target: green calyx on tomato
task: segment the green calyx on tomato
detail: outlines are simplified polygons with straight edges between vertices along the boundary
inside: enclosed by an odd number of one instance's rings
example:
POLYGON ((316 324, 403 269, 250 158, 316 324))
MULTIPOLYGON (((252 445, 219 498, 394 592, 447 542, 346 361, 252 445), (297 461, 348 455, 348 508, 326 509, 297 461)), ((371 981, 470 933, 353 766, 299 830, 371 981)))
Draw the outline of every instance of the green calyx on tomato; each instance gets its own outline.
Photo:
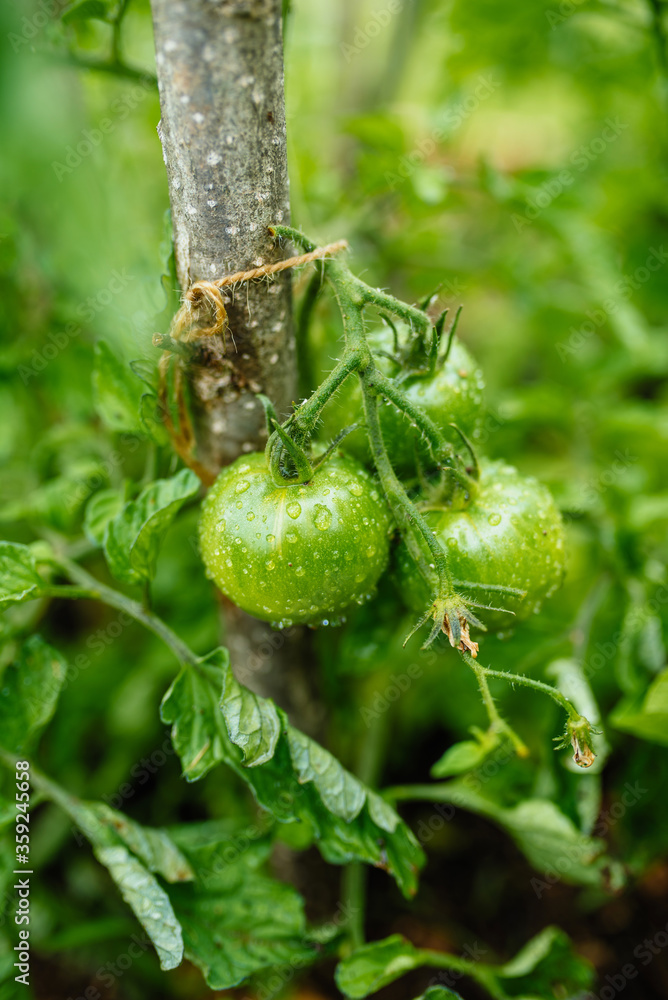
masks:
POLYGON ((349 455, 335 454, 316 470, 310 482, 280 487, 271 477, 264 454, 254 453, 241 457, 221 472, 204 501, 199 529, 200 549, 208 575, 225 595, 250 614, 283 627, 294 624, 337 624, 346 609, 369 598, 388 560, 392 517, 376 481, 364 467, 349 455))
MULTIPOLYGON (((564 531, 561 516, 547 488, 532 478, 523 476, 505 463, 482 460, 480 470, 480 480, 468 506, 463 510, 427 505, 422 507, 423 515, 447 554, 447 565, 458 593, 469 598, 482 624, 491 631, 506 628, 538 611, 544 600, 557 589, 564 576, 564 531)), ((400 591, 409 607, 422 611, 433 600, 432 585, 423 576, 406 546, 402 544, 397 551, 396 576, 400 591)))
MULTIPOLYGON (((475 443, 480 434, 484 384, 482 374, 469 353, 459 340, 453 339, 446 359, 437 361, 433 372, 413 373, 401 378, 399 366, 384 354, 393 354, 394 336, 389 326, 367 332, 367 342, 375 355, 378 368, 386 375, 400 378, 400 386, 410 403, 422 407, 426 414, 439 428, 446 439, 459 449, 462 440, 452 424, 456 425, 475 443)), ((381 428, 388 453, 398 474, 408 476, 415 474, 416 452, 428 459, 428 448, 410 419, 389 402, 384 402, 380 411, 381 428)), ((362 393, 357 379, 349 379, 323 411, 321 429, 323 438, 333 437, 339 428, 363 420, 362 393)), ((370 455, 365 429, 361 427, 346 438, 346 449, 361 461, 369 463, 370 455)), ((331 344, 319 352, 319 376, 323 375, 332 368, 331 344)), ((410 335, 406 324, 398 323, 397 328, 400 340, 410 335)))

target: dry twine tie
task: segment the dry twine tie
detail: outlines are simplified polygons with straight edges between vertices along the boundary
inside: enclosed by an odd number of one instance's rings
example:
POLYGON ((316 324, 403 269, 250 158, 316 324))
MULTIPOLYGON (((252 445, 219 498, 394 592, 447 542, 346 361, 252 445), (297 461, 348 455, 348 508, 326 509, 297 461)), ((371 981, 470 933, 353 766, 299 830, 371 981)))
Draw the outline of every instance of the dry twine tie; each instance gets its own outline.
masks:
MULTIPOLYGON (((177 342, 187 342, 197 337, 214 335, 224 333, 227 319, 227 315, 221 288, 263 277, 335 254, 347 248, 349 244, 344 239, 306 253, 284 260, 227 275, 213 282, 202 280, 193 284, 184 295, 184 302, 172 321, 168 337, 177 342), (208 303, 213 314, 213 324, 204 328, 194 326, 193 307, 197 307, 206 302, 208 303)), ((156 346, 160 346, 167 338, 155 333, 153 341, 156 346)))
POLYGON ((187 356, 187 350, 182 345, 200 337, 226 333, 227 315, 221 288, 260 278, 341 252, 348 247, 347 241, 341 240, 304 254, 273 263, 227 275, 213 282, 203 280, 195 283, 186 291, 182 305, 174 317, 167 335, 156 333, 153 337, 153 345, 165 347, 158 364, 159 380, 158 397, 161 414, 175 450, 186 464, 209 486, 216 477, 194 457, 195 436, 183 393, 183 369, 178 360, 174 372, 174 388, 178 417, 178 428, 174 425, 167 397, 166 375, 173 352, 187 356), (213 323, 207 327, 196 326, 195 309, 207 302, 213 314, 213 323))

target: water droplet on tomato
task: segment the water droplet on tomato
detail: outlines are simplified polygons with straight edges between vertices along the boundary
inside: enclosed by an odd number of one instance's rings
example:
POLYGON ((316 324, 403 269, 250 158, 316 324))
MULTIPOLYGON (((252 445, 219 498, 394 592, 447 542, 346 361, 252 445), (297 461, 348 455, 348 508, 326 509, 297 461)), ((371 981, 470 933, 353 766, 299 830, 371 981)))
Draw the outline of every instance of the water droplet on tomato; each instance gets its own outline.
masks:
POLYGON ((305 571, 303 567, 299 566, 295 568, 295 572, 296 576, 301 577, 305 575, 305 571))
POLYGON ((318 529, 324 531, 330 528, 332 520, 332 514, 328 507, 321 504, 316 504, 314 522, 318 529))
POLYGON ((292 544, 297 542, 298 538, 297 534, 293 532, 287 532, 285 537, 287 542, 292 544))
POLYGON ((265 566, 267 570, 273 570, 275 567, 275 563, 273 559, 267 559, 265 562, 265 566))
POLYGON ((296 519, 300 516, 301 512, 301 506, 296 500, 291 502, 286 505, 286 510, 288 514, 292 519, 296 519))
POLYGON ((363 492, 363 487, 358 481, 352 481, 347 484, 349 490, 352 494, 356 496, 360 496, 363 492))
POLYGON ((246 480, 241 480, 236 484, 235 489, 235 493, 240 494, 246 492, 250 487, 250 482, 246 480))
POLYGON ((267 534, 266 539, 271 545, 275 540, 275 536, 272 534, 267 534))
POLYGON ((501 523, 502 518, 499 513, 494 513, 488 516, 488 522, 491 526, 495 526, 501 523))
POLYGON ((255 516, 256 515, 252 512, 249 512, 247 515, 247 520, 250 521, 254 520, 255 516))

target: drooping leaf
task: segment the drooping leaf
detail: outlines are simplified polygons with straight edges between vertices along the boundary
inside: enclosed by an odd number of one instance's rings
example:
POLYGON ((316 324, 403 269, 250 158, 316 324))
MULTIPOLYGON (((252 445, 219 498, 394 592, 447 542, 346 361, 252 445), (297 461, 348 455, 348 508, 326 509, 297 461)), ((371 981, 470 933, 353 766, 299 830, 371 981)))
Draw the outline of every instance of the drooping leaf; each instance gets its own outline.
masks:
POLYGON ((124 846, 94 847, 95 856, 107 869, 120 891, 123 898, 133 911, 153 942, 159 957, 161 968, 167 970, 177 967, 183 959, 183 939, 182 930, 168 896, 154 877, 124 846))
POLYGON ((226 650, 215 650, 195 668, 185 666, 165 696, 162 707, 162 721, 173 723, 172 738, 187 778, 195 781, 215 764, 224 760, 251 788, 258 802, 282 823, 303 822, 311 831, 325 859, 333 863, 345 864, 358 859, 390 871, 406 895, 415 892, 418 871, 425 858, 415 837, 390 806, 343 768, 331 754, 292 727, 283 713, 266 699, 258 698, 235 680, 226 650))
POLYGON ((123 814, 102 803, 87 803, 86 807, 96 823, 108 828, 114 836, 132 851, 146 866, 150 872, 159 874, 170 883, 188 881, 194 879, 194 874, 187 860, 165 830, 141 826, 123 814))
POLYGON ((88 539, 94 544, 101 547, 103 543, 107 526, 111 520, 119 514, 123 506, 123 494, 117 490, 109 489, 97 492, 90 500, 86 507, 84 519, 84 531, 88 539))
POLYGON ((31 744, 36 739, 53 715, 67 670, 67 663, 60 653, 43 641, 39 635, 33 635, 23 645, 16 661, 5 668, 0 684, 0 744, 11 752, 18 753, 31 744))
POLYGON ((33 599, 38 596, 43 586, 43 582, 37 571, 34 557, 29 547, 24 545, 0 540, 0 609, 6 607, 11 604, 33 599))
POLYGON ((123 582, 136 584, 152 578, 162 540, 174 517, 185 501, 196 494, 200 486, 199 478, 189 469, 184 469, 170 479, 158 480, 146 487, 135 500, 127 503, 116 517, 109 521, 104 539, 104 550, 111 572, 123 582))
POLYGON ((165 831, 145 829, 100 803, 86 803, 67 796, 59 796, 58 801, 92 844, 95 856, 107 869, 125 901, 131 908, 151 939, 157 951, 162 969, 167 970, 179 965, 183 957, 183 939, 181 926, 175 915, 169 897, 155 877, 133 852, 135 848, 153 869, 171 877, 177 874, 186 878, 192 878, 192 870, 165 831))
POLYGON ((143 389, 140 382, 128 365, 118 358, 107 342, 99 341, 95 348, 95 365, 93 373, 93 386, 96 409, 103 421, 111 430, 139 434, 144 431, 139 417, 140 401, 143 389))

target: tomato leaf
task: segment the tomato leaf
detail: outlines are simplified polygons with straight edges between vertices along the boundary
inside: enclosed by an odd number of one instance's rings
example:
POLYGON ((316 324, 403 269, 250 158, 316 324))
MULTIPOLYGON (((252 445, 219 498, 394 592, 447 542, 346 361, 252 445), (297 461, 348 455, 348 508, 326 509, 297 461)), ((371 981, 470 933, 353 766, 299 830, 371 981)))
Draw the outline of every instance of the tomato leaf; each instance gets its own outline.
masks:
POLYGON ((176 514, 185 501, 196 494, 200 486, 200 479, 189 469, 184 469, 170 479, 158 480, 146 487, 135 500, 127 503, 118 515, 109 521, 104 538, 104 550, 110 570, 122 582, 135 584, 153 578, 159 549, 165 534, 176 514))
POLYGON ((414 1000, 448 1000, 448 998, 454 998, 454 1000, 462 1000, 461 995, 446 987, 438 985, 439 986, 434 986, 428 987, 426 991, 414 1000))
MULTIPOLYGON (((361 946, 338 964, 335 975, 337 986, 348 997, 361 1000, 416 968, 430 966, 447 970, 442 976, 468 975, 482 983, 491 996, 500 1000, 509 996, 521 996, 523 1000, 536 1000, 549 995, 570 995, 592 984, 593 970, 588 962, 576 955, 566 934, 557 927, 548 927, 527 943, 513 959, 501 965, 493 965, 417 948, 399 934, 361 946)), ((434 984, 418 1000, 434 1000, 438 998, 459 996, 445 987, 434 984)))
POLYGON ((37 597, 43 586, 43 582, 37 571, 33 554, 28 546, 0 540, 0 609, 4 608, 13 603, 17 603, 37 597))
POLYGON ((162 721, 172 725, 171 738, 182 765, 183 774, 187 781, 195 781, 201 778, 213 767, 223 761, 233 766, 235 759, 219 704, 223 680, 223 672, 229 664, 229 654, 225 648, 221 648, 199 662, 197 669, 183 667, 162 700, 160 713, 162 721))
POLYGON ((153 942, 163 970, 173 969, 181 963, 183 956, 183 939, 181 927, 175 915, 169 898, 157 881, 127 848, 120 846, 106 847, 94 846, 94 855, 107 869, 120 891, 123 898, 133 911, 153 942))
POLYGON ((498 736, 483 742, 472 740, 462 741, 448 748, 439 760, 431 767, 430 774, 436 778, 444 778, 458 775, 471 770, 481 765, 487 757, 499 743, 498 736))
POLYGON ((358 859, 383 868, 393 875, 405 895, 412 895, 416 890, 418 870, 425 858, 412 832, 380 797, 343 768, 339 762, 321 746, 292 727, 285 716, 272 702, 253 694, 235 680, 226 649, 211 653, 195 667, 184 667, 162 701, 162 720, 172 724, 172 738, 187 778, 194 781, 221 760, 228 764, 251 788, 258 802, 281 823, 303 822, 311 829, 322 854, 329 862, 343 864, 358 859))
POLYGON ((91 498, 86 507, 84 519, 84 531, 89 541, 99 547, 103 545, 106 530, 108 523, 119 514, 124 504, 122 492, 112 489, 106 489, 98 492, 91 498))
POLYGON ((181 927, 168 896, 148 867, 169 877, 192 878, 193 874, 188 863, 164 831, 142 828, 122 814, 108 808, 101 803, 86 803, 64 795, 58 797, 57 803, 63 807, 91 843, 96 859, 108 869, 122 896, 146 931, 155 947, 163 970, 169 970, 179 965, 183 957, 183 940, 181 927))
POLYGON ((7 666, 3 672, 0 694, 0 741, 7 750, 17 753, 33 742, 53 716, 62 685, 67 671, 67 663, 60 653, 43 641, 39 635, 33 635, 24 644, 20 651, 17 661, 7 666))
POLYGON ((255 975, 280 965, 303 967, 322 955, 315 937, 307 928, 302 897, 291 887, 258 873, 259 866, 265 863, 271 850, 272 839, 258 827, 250 836, 248 828, 234 830, 218 821, 180 827, 170 832, 197 872, 196 883, 169 889, 176 913, 183 927, 186 956, 203 970, 208 984, 212 989, 228 989, 255 975))
MULTIPOLYGON (((506 808, 470 790, 464 781, 453 781, 440 785, 433 785, 433 802, 445 801, 485 817, 496 823, 510 835, 535 869, 551 876, 555 874, 566 882, 587 885, 620 887, 624 881, 623 867, 604 854, 606 842, 583 834, 553 801, 545 799, 526 799, 513 808, 506 808)), ((537 882, 534 887, 544 886, 546 891, 551 883, 537 882)))
POLYGON ((425 964, 423 954, 401 935, 393 935, 385 939, 364 945, 356 950, 337 965, 335 976, 337 986, 348 998, 363 998, 389 984, 408 972, 425 964))
POLYGON ((641 739, 664 746, 668 745, 668 670, 664 670, 654 680, 647 691, 641 695, 629 695, 616 705, 609 719, 611 725, 620 730, 628 732, 641 739))
POLYGON ((144 431, 139 415, 141 397, 143 390, 141 383, 130 367, 121 360, 106 341, 100 340, 95 346, 95 364, 92 378, 95 406, 99 415, 110 430, 143 435, 144 431))

